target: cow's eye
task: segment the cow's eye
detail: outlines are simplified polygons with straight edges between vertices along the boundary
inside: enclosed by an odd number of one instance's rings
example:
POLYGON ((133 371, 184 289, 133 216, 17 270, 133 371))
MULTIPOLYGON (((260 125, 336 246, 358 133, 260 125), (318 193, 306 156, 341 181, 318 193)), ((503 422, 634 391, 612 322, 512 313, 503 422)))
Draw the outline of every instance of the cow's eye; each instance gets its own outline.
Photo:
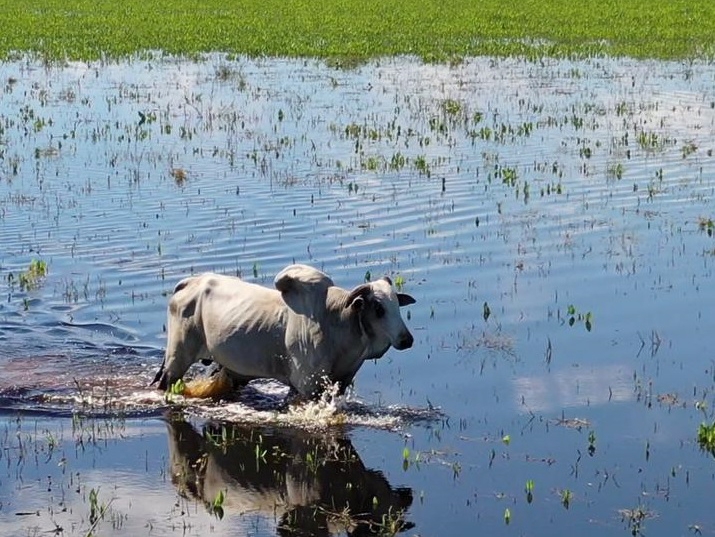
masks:
POLYGON ((383 317, 385 313, 385 309, 384 308, 381 304, 377 303, 375 307, 375 311, 376 315, 378 318, 382 318, 383 317))

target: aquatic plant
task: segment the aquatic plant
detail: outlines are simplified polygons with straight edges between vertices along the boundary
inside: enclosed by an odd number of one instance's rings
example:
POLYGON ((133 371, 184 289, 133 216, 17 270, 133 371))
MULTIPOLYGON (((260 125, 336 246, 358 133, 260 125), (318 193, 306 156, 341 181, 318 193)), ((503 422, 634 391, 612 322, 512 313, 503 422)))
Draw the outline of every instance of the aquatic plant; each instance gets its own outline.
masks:
POLYGON ((698 426, 698 442, 702 450, 706 451, 715 456, 715 422, 709 425, 703 422, 698 426))
MULTIPOLYGON (((27 291, 38 288, 45 278, 48 272, 48 268, 47 263, 43 260, 33 259, 30 263, 27 269, 19 273, 17 277, 18 284, 21 290, 27 291)), ((16 279, 14 274, 11 271, 6 277, 8 284, 13 285, 16 279)))
POLYGON ((526 480, 525 489, 527 503, 531 504, 533 500, 534 482, 532 479, 526 480))
POLYGON ((210 506, 210 512, 215 515, 218 519, 222 519, 224 515, 224 511, 223 507, 225 499, 225 494, 224 490, 219 490, 210 506))
POLYGON ((588 436, 588 446, 587 450, 589 455, 592 456, 595 454, 596 450, 596 436, 594 431, 590 429, 588 436))
POLYGON ((591 311, 585 312, 578 311, 576 307, 571 303, 567 308, 567 313, 569 326, 573 326, 577 322, 583 322, 586 329, 590 332, 593 327, 593 315, 591 311))
POLYGON ((168 393, 172 395, 182 395, 184 392, 186 387, 185 382, 181 379, 176 380, 169 388, 168 393))
POLYGON ((627 522, 629 528, 632 536, 636 537, 643 534, 644 525, 645 519, 652 518, 656 515, 644 506, 639 505, 632 509, 619 509, 619 513, 621 516, 623 521, 627 522))
POLYGON ((708 217, 698 217, 698 226, 700 231, 707 232, 708 236, 712 236, 715 228, 715 223, 712 218, 708 217))

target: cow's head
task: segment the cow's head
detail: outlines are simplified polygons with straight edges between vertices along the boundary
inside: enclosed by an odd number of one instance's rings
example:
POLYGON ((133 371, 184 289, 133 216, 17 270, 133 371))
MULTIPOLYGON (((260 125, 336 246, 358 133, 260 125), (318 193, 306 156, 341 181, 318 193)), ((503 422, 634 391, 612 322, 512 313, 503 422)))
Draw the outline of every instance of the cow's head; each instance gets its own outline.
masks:
POLYGON ((166 390, 182 377, 194 362, 207 357, 204 337, 196 321, 195 316, 197 305, 197 294, 194 289, 199 280, 198 276, 185 279, 178 283, 169 302, 167 320, 167 345, 164 359, 152 383, 158 383, 159 390, 166 390))
POLYGON ((408 349, 412 346, 414 339, 404 322, 401 316, 399 308, 416 302, 414 298, 407 294, 397 292, 393 289, 392 282, 387 276, 378 280, 360 285, 353 289, 350 293, 347 300, 347 306, 359 314, 360 326, 363 333, 370 341, 370 346, 366 359, 381 357, 391 346, 398 350, 408 349))

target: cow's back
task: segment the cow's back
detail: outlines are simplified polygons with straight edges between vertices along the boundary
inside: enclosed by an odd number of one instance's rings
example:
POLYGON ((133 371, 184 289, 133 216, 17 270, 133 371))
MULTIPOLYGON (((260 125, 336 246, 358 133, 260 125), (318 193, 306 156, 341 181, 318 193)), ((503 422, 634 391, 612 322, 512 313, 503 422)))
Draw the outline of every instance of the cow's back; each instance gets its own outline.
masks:
POLYGON ((239 375, 252 378, 271 377, 281 380, 285 378, 283 359, 286 308, 279 292, 274 290, 233 277, 209 273, 201 275, 194 291, 197 295, 197 316, 199 316, 208 351, 216 361, 239 375))

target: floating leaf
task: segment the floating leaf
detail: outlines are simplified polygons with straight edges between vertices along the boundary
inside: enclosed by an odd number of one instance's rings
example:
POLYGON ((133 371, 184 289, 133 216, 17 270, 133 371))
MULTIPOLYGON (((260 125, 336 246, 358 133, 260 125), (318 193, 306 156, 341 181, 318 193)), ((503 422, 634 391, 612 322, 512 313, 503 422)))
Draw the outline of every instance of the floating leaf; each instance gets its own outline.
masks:
POLYGON ((585 325, 586 329, 590 332, 592 328, 592 326, 593 316, 591 312, 588 312, 585 317, 585 325))

